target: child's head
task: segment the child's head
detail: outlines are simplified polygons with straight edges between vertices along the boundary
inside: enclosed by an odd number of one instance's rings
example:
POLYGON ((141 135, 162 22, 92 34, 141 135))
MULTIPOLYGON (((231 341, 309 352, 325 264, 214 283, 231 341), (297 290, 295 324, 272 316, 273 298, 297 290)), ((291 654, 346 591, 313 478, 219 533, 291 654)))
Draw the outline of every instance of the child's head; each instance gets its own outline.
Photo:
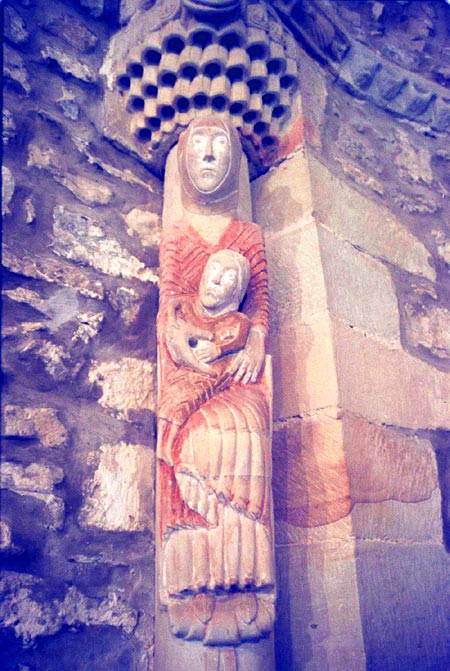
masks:
POLYGON ((199 289, 199 299, 202 306, 211 314, 217 315, 237 310, 246 292, 250 276, 250 265, 247 259, 240 253, 230 250, 222 250, 211 255, 206 265, 201 278, 199 289))

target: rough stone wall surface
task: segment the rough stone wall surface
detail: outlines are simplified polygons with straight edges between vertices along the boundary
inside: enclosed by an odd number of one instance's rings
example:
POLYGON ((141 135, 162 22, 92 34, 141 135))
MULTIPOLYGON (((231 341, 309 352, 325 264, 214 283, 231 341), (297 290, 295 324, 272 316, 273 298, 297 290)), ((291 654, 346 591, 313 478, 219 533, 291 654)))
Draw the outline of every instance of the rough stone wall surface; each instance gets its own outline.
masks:
MULTIPOLYGON (((447 668, 444 580, 448 564, 449 527, 448 502, 450 423, 449 273, 450 167, 447 134, 399 117, 349 93, 324 67, 305 53, 301 65, 301 91, 305 141, 293 155, 252 184, 256 218, 265 226, 272 279, 273 348, 275 377, 274 492, 280 596, 277 657, 279 670, 380 669, 428 671, 447 668)), ((441 85, 447 48, 440 63, 439 48, 445 48, 450 8, 444 3, 343 2, 334 2, 342 19, 368 47, 409 62, 401 64, 441 85), (372 11, 384 16, 376 32, 366 17, 372 11)))
POLYGON ((111 3, 20 0, 5 3, 5 79, 3 125, 3 362, 4 377, 3 414, 0 610, 1 624, 0 667, 5 670, 68 671, 105 669, 147 671, 153 667, 153 507, 155 342, 161 185, 142 164, 117 149, 101 136, 103 85, 98 73, 114 25, 109 22, 111 3))

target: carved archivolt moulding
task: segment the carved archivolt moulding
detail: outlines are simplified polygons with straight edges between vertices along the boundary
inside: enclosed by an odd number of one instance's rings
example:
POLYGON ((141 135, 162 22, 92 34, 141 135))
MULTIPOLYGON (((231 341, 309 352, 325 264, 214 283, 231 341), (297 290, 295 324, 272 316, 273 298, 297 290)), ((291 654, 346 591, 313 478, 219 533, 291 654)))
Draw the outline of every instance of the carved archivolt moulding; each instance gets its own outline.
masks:
MULTIPOLYGON (((450 103, 447 91, 441 86, 418 74, 397 65, 381 55, 379 51, 367 46, 349 32, 340 20, 337 12, 340 0, 274 0, 273 6, 301 44, 317 60, 333 73, 338 83, 354 96, 369 101, 378 107, 400 118, 405 118, 418 123, 430 133, 450 132, 450 103)), ((382 12, 384 3, 379 3, 382 12)))
POLYGON ((158 170, 162 169, 168 152, 194 117, 210 112, 228 118, 241 134, 243 145, 254 171, 259 172, 276 160, 280 135, 291 115, 293 98, 298 86, 297 48, 295 41, 271 7, 262 1, 250 2, 243 12, 242 2, 160 1, 150 9, 136 14, 117 39, 122 45, 122 57, 114 62, 107 72, 114 97, 106 100, 107 114, 111 114, 110 106, 120 107, 122 116, 128 114, 130 134, 136 152, 158 170))

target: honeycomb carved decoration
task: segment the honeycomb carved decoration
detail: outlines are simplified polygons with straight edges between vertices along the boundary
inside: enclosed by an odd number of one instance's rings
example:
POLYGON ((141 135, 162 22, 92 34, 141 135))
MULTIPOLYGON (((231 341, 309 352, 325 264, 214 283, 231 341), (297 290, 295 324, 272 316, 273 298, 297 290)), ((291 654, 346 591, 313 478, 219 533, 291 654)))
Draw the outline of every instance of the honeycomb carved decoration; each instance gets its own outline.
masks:
POLYGON ((243 147, 248 157, 253 175, 262 172, 277 159, 280 138, 293 115, 294 101, 298 86, 298 49, 294 39, 270 6, 260 1, 248 3, 244 16, 236 16, 236 11, 226 21, 212 21, 210 16, 197 18, 178 0, 160 0, 149 10, 140 12, 118 35, 109 53, 122 52, 122 57, 112 62, 108 56, 102 69, 108 78, 110 92, 105 105, 110 124, 117 129, 120 137, 114 138, 124 143, 124 115, 128 120, 129 146, 158 172, 162 172, 168 152, 193 117, 211 112, 229 118, 240 133, 243 147))

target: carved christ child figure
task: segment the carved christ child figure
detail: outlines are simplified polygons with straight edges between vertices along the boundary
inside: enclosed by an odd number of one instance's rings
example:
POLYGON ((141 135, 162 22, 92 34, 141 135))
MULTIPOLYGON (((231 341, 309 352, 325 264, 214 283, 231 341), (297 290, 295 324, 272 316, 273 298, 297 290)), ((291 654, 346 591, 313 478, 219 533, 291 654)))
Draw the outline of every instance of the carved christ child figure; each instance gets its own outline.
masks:
POLYGON ((200 640, 207 645, 239 645, 241 641, 257 640, 271 630, 273 622, 274 578, 271 508, 270 394, 263 375, 268 324, 268 295, 266 259, 260 226, 235 218, 240 174, 241 147, 238 134, 230 124, 216 117, 196 117, 179 141, 178 162, 181 181, 183 216, 164 228, 161 249, 161 282, 158 336, 160 361, 158 419, 159 519, 161 550, 160 600, 168 608, 171 630, 177 636, 200 640))
POLYGON ((192 337, 181 345, 182 349, 178 350, 175 344, 170 345, 172 357, 176 363, 191 362, 188 366, 180 366, 173 375, 163 392, 159 408, 160 425, 168 434, 165 444, 165 458, 169 463, 173 463, 172 446, 179 429, 199 406, 213 396, 215 392, 224 389, 232 383, 232 355, 245 347, 250 327, 250 321, 246 315, 237 311, 246 292, 250 274, 250 264, 244 256, 232 250, 222 250, 211 255, 202 274, 198 295, 195 299, 190 297, 175 299, 169 304, 170 338, 178 330, 182 328, 192 331, 192 337), (207 371, 199 371, 194 362, 200 367, 203 363, 212 364, 207 371))

